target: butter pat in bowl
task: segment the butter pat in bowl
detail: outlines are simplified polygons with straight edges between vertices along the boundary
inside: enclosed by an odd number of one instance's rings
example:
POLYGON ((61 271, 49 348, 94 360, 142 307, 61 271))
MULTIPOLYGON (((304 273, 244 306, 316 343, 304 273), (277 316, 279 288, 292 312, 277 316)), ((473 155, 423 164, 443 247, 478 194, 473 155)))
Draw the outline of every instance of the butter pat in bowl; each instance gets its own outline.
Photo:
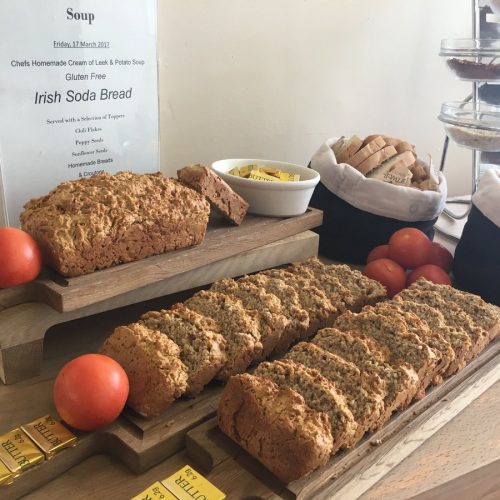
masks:
POLYGON ((314 190, 320 179, 319 173, 311 169, 299 165, 277 161, 258 159, 225 159, 212 163, 211 168, 230 185, 232 189, 245 199, 250 205, 248 212, 259 215, 278 217, 290 217, 302 214, 306 211, 314 190), (262 175, 252 175, 253 178, 241 177, 228 173, 237 169, 243 169, 249 166, 256 166, 256 170, 260 168, 276 169, 283 173, 282 179, 288 178, 293 179, 295 175, 299 175, 300 181, 267 179, 265 174, 261 172, 262 175))

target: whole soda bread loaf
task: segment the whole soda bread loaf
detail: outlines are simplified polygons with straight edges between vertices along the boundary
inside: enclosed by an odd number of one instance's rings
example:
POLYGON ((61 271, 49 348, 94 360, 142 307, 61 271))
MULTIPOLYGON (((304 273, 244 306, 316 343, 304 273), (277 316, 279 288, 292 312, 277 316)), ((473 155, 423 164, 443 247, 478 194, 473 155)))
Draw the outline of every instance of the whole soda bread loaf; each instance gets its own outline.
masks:
POLYGON ((285 483, 301 478, 327 462, 333 447, 333 440, 330 430, 329 416, 325 413, 316 411, 305 404, 303 397, 292 389, 281 389, 270 380, 246 374, 231 377, 222 394, 218 409, 218 422, 222 431, 256 458, 285 483))
POLYGON ((65 276, 72 277, 90 273, 97 270, 159 254, 172 250, 198 244, 203 241, 209 217, 209 205, 203 196, 175 180, 166 178, 161 173, 140 175, 129 172, 121 172, 114 175, 104 174, 78 180, 63 182, 46 196, 29 201, 20 217, 23 229, 32 235, 41 247, 46 263, 65 276))

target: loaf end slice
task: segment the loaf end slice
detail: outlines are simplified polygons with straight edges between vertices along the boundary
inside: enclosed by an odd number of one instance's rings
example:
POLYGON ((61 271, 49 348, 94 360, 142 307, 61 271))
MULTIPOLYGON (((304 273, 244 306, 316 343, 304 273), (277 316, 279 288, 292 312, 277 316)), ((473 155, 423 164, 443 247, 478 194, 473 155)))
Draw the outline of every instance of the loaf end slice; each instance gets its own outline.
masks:
POLYGON ((256 368, 254 375, 270 379, 282 389, 292 389, 302 396, 309 407, 317 411, 327 413, 330 418, 331 431, 333 439, 333 453, 342 448, 349 448, 355 443, 357 432, 357 425, 345 398, 335 385, 322 376, 317 370, 308 368, 291 360, 282 360, 284 361, 263 362, 256 368))
POLYGON ((127 326, 118 326, 112 335, 106 340, 101 348, 100 353, 115 359, 123 368, 128 375, 130 389, 127 404, 140 414, 146 417, 157 416, 167 409, 173 401, 184 393, 187 387, 188 371, 180 359, 180 348, 165 335, 158 331, 150 329, 144 325, 138 323, 134 323, 127 326))
POLYGON ((238 194, 218 175, 214 171, 203 165, 198 164, 185 167, 177 171, 179 180, 196 191, 205 196, 213 208, 224 216, 229 220, 236 225, 241 224, 250 205, 238 194))
POLYGON ((303 398, 296 392, 290 389, 281 389, 270 380, 246 374, 230 377, 220 400, 218 410, 218 422, 221 430, 264 465, 282 481, 288 483, 303 477, 327 463, 333 448, 333 440, 330 430, 329 416, 325 413, 316 411, 307 406, 303 398))
POLYGON ((180 357, 188 372, 188 383, 185 396, 193 397, 200 393, 205 385, 209 383, 218 373, 227 361, 226 352, 226 341, 217 331, 215 322, 189 309, 180 303, 169 310, 151 311, 142 315, 141 322, 150 328, 159 331, 164 334, 180 348, 180 357))

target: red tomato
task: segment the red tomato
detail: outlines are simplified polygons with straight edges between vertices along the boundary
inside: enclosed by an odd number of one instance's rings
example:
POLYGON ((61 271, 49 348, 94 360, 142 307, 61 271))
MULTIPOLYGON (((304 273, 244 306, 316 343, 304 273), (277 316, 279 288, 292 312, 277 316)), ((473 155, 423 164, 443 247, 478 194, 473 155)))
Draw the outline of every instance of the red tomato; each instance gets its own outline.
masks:
POLYGON ((33 238, 26 232, 16 228, 10 227, 2 227, 0 230, 0 288, 5 288, 14 286, 31 281, 37 277, 41 270, 42 264, 42 260, 41 253, 37 244, 33 238))
POLYGON ((87 354, 78 357, 67 363, 58 374, 55 381, 53 393, 55 406, 62 419, 71 426, 79 430, 90 431, 108 425, 116 419, 123 409, 129 394, 129 383, 127 375, 119 363, 107 356, 98 354, 87 354))
POLYGON ((388 258, 389 254, 389 245, 379 245, 371 250, 371 251, 368 255, 367 259, 367 263, 368 263, 374 260, 382 258, 388 258))
POLYGON ((388 296, 391 297, 398 293, 405 287, 406 281, 406 274, 403 268, 397 263, 390 259, 382 258, 373 261, 367 264, 364 269, 363 274, 368 277, 377 280, 386 288, 388 296))
POLYGON ((451 272, 453 264, 453 256, 445 247, 438 243, 432 241, 430 254, 428 260, 427 264, 433 264, 439 266, 447 272, 451 272))
POLYGON ((392 235, 389 241, 389 258, 395 261, 407 269, 413 269, 427 263, 431 247, 431 242, 427 236, 421 231, 415 228, 408 227, 398 230, 392 235))
POLYGON ((409 286, 415 281, 422 277, 434 283, 439 284, 452 285, 451 280, 447 272, 440 267, 432 264, 426 264, 417 268, 408 275, 407 282, 406 286, 409 286))

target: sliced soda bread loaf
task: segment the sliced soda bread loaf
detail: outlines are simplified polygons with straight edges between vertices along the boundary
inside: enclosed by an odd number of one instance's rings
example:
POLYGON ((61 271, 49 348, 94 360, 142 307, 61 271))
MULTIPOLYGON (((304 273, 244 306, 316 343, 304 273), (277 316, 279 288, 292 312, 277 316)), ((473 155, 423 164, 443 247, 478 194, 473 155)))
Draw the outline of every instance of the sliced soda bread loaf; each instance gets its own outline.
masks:
POLYGON ((312 284, 308 278, 304 278, 298 275, 282 269, 272 269, 260 273, 266 276, 282 279, 285 283, 293 287, 298 294, 301 307, 309 313, 309 325, 307 329, 299 339, 306 340, 320 328, 331 325, 335 320, 339 313, 338 309, 328 298, 324 292, 312 284))
POLYGON ((358 271, 352 269, 346 265, 338 265, 326 264, 322 262, 317 258, 313 257, 303 262, 293 265, 297 272, 312 272, 316 277, 325 276, 338 279, 341 285, 338 293, 345 294, 342 300, 346 303, 348 309, 354 310, 358 310, 364 305, 376 303, 386 297, 386 289, 378 282, 366 277, 358 271))
POLYGON ((140 322, 146 325, 149 329, 157 330, 164 334, 180 348, 180 358, 188 370, 188 381, 185 395, 193 397, 200 393, 205 385, 212 380, 226 363, 226 342, 223 336, 216 332, 218 327, 214 321, 189 309, 182 304, 178 304, 169 310, 151 311, 142 315, 140 322))
POLYGON ((354 444, 357 427, 356 423, 345 398, 331 382, 326 379, 316 370, 307 368, 292 361, 286 361, 263 362, 255 370, 254 375, 271 380, 282 389, 291 389, 299 393, 310 408, 319 412, 324 412, 329 416, 333 441, 332 454, 342 448, 348 448, 354 444))
POLYGON ((463 292, 451 286, 435 284, 422 278, 411 285, 410 289, 416 289, 424 291, 432 291, 438 293, 444 300, 455 303, 463 309, 472 319, 477 326, 487 331, 489 335, 489 339, 493 339, 500 334, 500 316, 497 309, 492 305, 487 303, 479 296, 471 293, 463 292))
POLYGON ((384 399, 384 413, 382 421, 387 421, 393 412, 407 406, 412 400, 418 389, 418 378, 414 370, 401 363, 390 365, 387 361, 389 354, 388 350, 382 347, 371 338, 362 334, 354 332, 346 332, 333 328, 326 328, 319 331, 317 335, 313 338, 312 343, 353 363, 371 376, 376 376, 382 381, 385 392, 384 399))
POLYGON ((127 326, 120 326, 116 328, 111 336, 107 338, 99 352, 114 359, 123 367, 127 374, 130 386, 127 404, 140 414, 146 417, 158 416, 177 398, 181 396, 186 390, 188 382, 188 369, 182 362, 180 358, 180 348, 171 340, 167 336, 140 323, 134 323, 127 326))
POLYGON ((405 322, 407 329, 414 334, 432 350, 436 357, 436 364, 432 384, 437 385, 443 383, 443 376, 448 369, 451 363, 455 358, 454 352, 449 342, 437 332, 430 328, 427 322, 414 313, 398 308, 397 304, 393 301, 387 301, 373 306, 369 306, 362 310, 371 310, 387 317, 398 318, 405 322))
POLYGON ((295 274, 309 279, 312 284, 324 292, 330 301, 337 306, 340 313, 355 306, 355 298, 348 287, 344 286, 338 278, 329 273, 324 264, 316 258, 312 258, 302 263, 295 263, 286 268, 286 270, 295 274))
POLYGON ((309 325, 309 314, 300 304, 299 296, 295 288, 287 284, 284 280, 264 275, 260 274, 251 275, 240 278, 238 281, 251 283, 275 295, 280 299, 284 314, 288 321, 275 348, 274 353, 279 354, 287 351, 290 346, 307 332, 309 325))
POLYGON ((213 284, 210 290, 228 295, 240 299, 246 310, 256 311, 259 322, 259 328, 260 338, 263 348, 260 360, 266 358, 275 348, 278 344, 282 334, 289 321, 283 313, 283 308, 280 299, 275 295, 251 283, 238 281, 226 278, 218 281, 213 284))
POLYGON ((411 287, 402 291, 396 296, 402 299, 426 304, 436 309, 442 313, 448 326, 458 329, 463 329, 469 337, 471 342, 471 348, 467 354, 466 361, 470 361, 482 351, 489 341, 489 333, 475 324, 473 320, 461 307, 454 303, 444 300, 438 292, 427 290, 423 290, 411 287))
POLYGON ((423 303, 404 300, 401 297, 397 296, 391 301, 399 308, 404 311, 412 312, 427 322, 432 331, 438 334, 449 342, 455 356, 443 376, 449 376, 465 366, 468 353, 471 348, 471 342, 469 337, 464 330, 447 325, 445 318, 442 313, 435 308, 423 303))
POLYGON ((342 392, 358 425, 358 429, 354 438, 356 442, 360 440, 365 432, 378 428, 381 424, 381 420, 384 413, 384 406, 383 401, 385 394, 379 376, 371 376, 363 374, 355 364, 312 343, 308 342, 301 342, 292 348, 285 358, 319 371, 323 377, 334 383, 337 388, 342 392))
POLYGON ((226 353, 227 359, 226 363, 215 377, 219 380, 225 381, 232 375, 245 371, 255 360, 260 358, 262 351, 262 344, 260 340, 258 314, 253 311, 246 310, 240 300, 219 292, 207 291, 200 291, 183 303, 186 307, 200 314, 211 318, 217 323, 219 332, 224 338, 226 342, 226 353))
POLYGON ((218 423, 222 431, 262 463, 285 484, 298 479, 326 464, 334 448, 329 416, 324 412, 313 410, 305 403, 304 398, 292 389, 282 389, 269 379, 245 374, 230 377, 221 397, 218 408, 218 423))
POLYGON ((435 371, 436 357, 432 350, 413 333, 409 332, 404 322, 399 319, 391 318, 369 311, 363 311, 356 314, 349 311, 339 317, 335 323, 335 328, 344 331, 357 331, 371 337, 378 343, 388 349, 390 355, 388 360, 390 364, 406 363, 414 369, 419 379, 419 390, 416 396, 423 397, 425 389, 429 384, 435 371))

